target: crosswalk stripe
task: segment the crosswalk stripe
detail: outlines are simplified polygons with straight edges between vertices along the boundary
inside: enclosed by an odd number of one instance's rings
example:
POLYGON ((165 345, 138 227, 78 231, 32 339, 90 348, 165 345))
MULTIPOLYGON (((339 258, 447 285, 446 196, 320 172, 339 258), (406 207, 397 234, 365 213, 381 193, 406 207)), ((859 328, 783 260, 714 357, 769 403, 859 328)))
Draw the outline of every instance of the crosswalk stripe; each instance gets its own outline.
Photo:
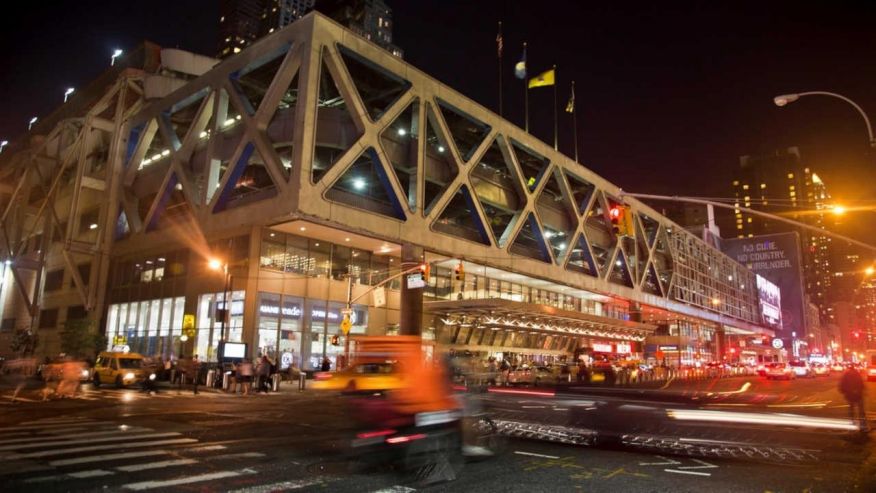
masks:
MULTIPOLYGON (((123 435, 135 432, 141 432, 154 431, 149 428, 132 427, 124 431, 118 430, 80 433, 64 434, 59 435, 55 434, 51 435, 32 435, 24 437, 20 437, 9 439, 2 439, 6 437, 0 437, 0 445, 7 445, 17 443, 37 442, 62 439, 66 440, 75 438, 98 437, 116 435, 123 435)), ((78 430, 85 430, 83 427, 78 430)))
POLYGON ((128 452, 122 453, 80 457, 69 459, 64 459, 49 461, 48 464, 56 467, 83 464, 95 462, 108 462, 116 460, 121 460, 135 458, 148 457, 162 455, 166 455, 170 452, 163 450, 153 450, 149 451, 128 452))
POLYGON ((87 478, 103 476, 111 475, 115 474, 114 472, 100 469, 95 470, 91 470, 75 472, 68 473, 67 475, 74 478, 87 478))
MULTIPOLYGON (((28 425, 16 425, 11 427, 1 428, 0 427, 0 431, 6 430, 11 431, 35 430, 39 431, 52 430, 75 427, 73 424, 56 424, 38 425, 30 424, 28 425)), ((74 425, 79 427, 90 424, 92 423, 86 423, 78 424, 74 425)), ((109 426, 111 425, 105 424, 100 425, 103 426, 109 426)))
POLYGON ((122 486, 123 488, 137 491, 181 485, 239 476, 246 474, 252 474, 257 472, 251 469, 244 469, 240 471, 223 471, 193 476, 189 476, 160 481, 148 481, 126 484, 122 486))
POLYGON ((189 449, 190 451, 195 452, 210 451, 219 450, 223 450, 227 448, 225 445, 209 445, 198 447, 194 447, 189 449))
POLYGON ((77 440, 60 440, 27 444, 20 444, 0 446, 0 451, 21 450, 40 448, 50 446, 58 446, 65 447, 71 445, 93 443, 110 442, 124 440, 132 440, 158 438, 164 438, 182 435, 177 432, 165 432, 166 433, 128 434, 121 434, 116 436, 89 438, 77 440))
POLYGON ((212 456, 210 459, 213 460, 220 460, 236 458, 250 458, 265 457, 265 453, 255 452, 244 452, 242 453, 224 454, 212 456))
POLYGON ((5 395, 1 396, 12 401, 35 402, 40 402, 39 400, 22 397, 21 395, 14 397, 11 395, 5 395))
POLYGON ((65 417, 63 418, 46 418, 38 420, 20 422, 19 424, 23 425, 40 424, 72 424, 91 423, 96 422, 90 418, 80 417, 65 417))
POLYGON ((169 460, 147 463, 122 466, 114 468, 117 470, 127 472, 133 472, 170 467, 176 466, 187 465, 198 463, 198 461, 194 459, 178 459, 174 460, 169 460))
POLYGON ((230 491, 229 493, 272 493, 278 491, 283 491, 294 490, 322 484, 326 481, 323 477, 316 479, 305 479, 294 481, 286 481, 269 484, 254 486, 230 491))
POLYGON ((87 452, 125 448, 137 448, 166 445, 173 445, 198 442, 196 439, 183 438, 181 439, 161 440, 128 444, 115 444, 74 448, 35 452, 20 454, 12 454, 3 458, 7 460, 12 460, 47 457, 59 455, 64 455, 82 452, 87 452))

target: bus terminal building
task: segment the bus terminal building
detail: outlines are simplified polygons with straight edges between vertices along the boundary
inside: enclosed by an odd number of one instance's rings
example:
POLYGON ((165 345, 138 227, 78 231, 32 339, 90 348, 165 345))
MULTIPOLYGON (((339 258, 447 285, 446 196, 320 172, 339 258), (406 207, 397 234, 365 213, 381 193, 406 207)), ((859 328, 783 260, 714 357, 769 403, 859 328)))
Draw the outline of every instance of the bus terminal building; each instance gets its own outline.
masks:
POLYGON ((602 178, 512 124, 375 45, 318 14, 311 14, 223 61, 147 44, 123 59, 0 154, 3 253, 0 268, 0 350, 8 353, 11 339, 22 330, 38 334, 37 356, 60 353, 60 333, 70 321, 84 319, 108 336, 108 346, 123 345, 147 355, 195 355, 215 361, 219 341, 247 342, 250 358, 264 353, 309 367, 343 353, 345 337, 340 327, 352 283, 351 334, 389 335, 399 332, 401 288, 422 290, 421 334, 443 348, 545 363, 595 355, 658 360, 685 365, 726 359, 732 347, 751 348, 775 335, 763 316, 754 273, 602 178), (408 286, 402 272, 412 260, 430 264, 429 280, 421 287, 408 286), (613 228, 611 210, 623 211, 624 228, 613 228))

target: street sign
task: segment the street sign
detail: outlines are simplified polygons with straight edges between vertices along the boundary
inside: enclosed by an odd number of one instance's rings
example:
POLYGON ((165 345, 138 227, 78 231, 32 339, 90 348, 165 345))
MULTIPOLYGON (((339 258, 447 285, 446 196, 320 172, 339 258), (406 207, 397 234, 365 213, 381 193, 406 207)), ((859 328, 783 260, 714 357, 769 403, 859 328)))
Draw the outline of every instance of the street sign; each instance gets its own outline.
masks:
POLYGON ((782 339, 778 338, 774 338, 772 341, 772 347, 776 349, 782 349, 784 344, 782 339))
POLYGON ((113 346, 121 346, 126 345, 128 339, 124 336, 114 336, 113 339, 113 346))
POLYGON ((375 307, 382 307, 386 305, 386 291, 384 287, 378 287, 372 292, 373 296, 373 302, 375 307))
POLYGON ((350 316, 345 315, 341 322, 340 327, 344 334, 344 335, 348 335, 348 334, 352 327, 352 323, 349 317, 350 316))
POLYGON ((418 273, 414 273, 416 274, 411 274, 407 276, 407 289, 415 289, 424 288, 426 284, 422 277, 422 275, 418 273))

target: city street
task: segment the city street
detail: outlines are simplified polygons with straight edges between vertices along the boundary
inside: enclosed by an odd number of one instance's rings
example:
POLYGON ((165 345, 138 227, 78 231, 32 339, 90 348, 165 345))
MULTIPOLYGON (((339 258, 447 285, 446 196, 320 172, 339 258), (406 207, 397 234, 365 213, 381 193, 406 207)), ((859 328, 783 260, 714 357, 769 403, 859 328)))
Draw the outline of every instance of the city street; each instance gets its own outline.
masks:
MULTIPOLYGON (((12 403, 6 390, 2 394, 0 431, 0 474, 8 491, 386 491, 415 491, 390 471, 362 472, 342 456, 343 444, 354 432, 335 395, 310 391, 299 393, 287 387, 275 394, 242 396, 207 391, 195 396, 190 390, 163 390, 153 397, 131 389, 93 389, 87 384, 77 399, 43 401, 36 388, 23 392, 24 402, 12 403)), ((817 462, 797 464, 672 455, 667 453, 610 447, 578 446, 514 439, 500 457, 466 464, 457 480, 423 489, 430 491, 590 491, 692 491, 706 488, 715 491, 854 491, 868 473, 865 465, 872 446, 826 432, 817 462)), ((761 401, 750 411, 844 417, 847 410, 836 389, 838 376, 780 382, 743 377, 693 382, 676 382, 662 390, 647 392, 651 401, 666 401, 682 396, 728 393, 744 389, 733 402, 703 406, 708 409, 747 407, 761 401)), ((489 405, 523 407, 546 419, 562 405, 558 397, 511 394, 488 394, 489 405)), ((876 411, 876 385, 869 384, 868 408, 876 411)), ((593 393, 626 392, 618 389, 599 389, 593 393)))

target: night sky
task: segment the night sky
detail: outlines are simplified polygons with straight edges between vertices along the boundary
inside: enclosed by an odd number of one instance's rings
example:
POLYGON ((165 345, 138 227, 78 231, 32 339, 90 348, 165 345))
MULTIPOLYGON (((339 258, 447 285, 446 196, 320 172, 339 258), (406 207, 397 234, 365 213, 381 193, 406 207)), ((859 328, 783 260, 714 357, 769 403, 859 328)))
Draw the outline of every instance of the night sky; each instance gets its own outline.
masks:
MULTIPOLYGON (((729 182, 740 155, 764 152, 795 145, 801 148, 806 163, 822 176, 832 195, 846 202, 869 201, 876 206, 876 151, 869 151, 864 122, 851 106, 832 98, 808 97, 781 109, 771 99, 781 93, 820 90, 837 92, 852 98, 876 118, 876 29, 876 4, 843 2, 648 2, 387 0, 394 10, 395 42, 405 50, 405 60, 484 105, 498 112, 496 43, 497 21, 504 21, 505 116, 522 126, 523 85, 512 74, 524 40, 529 43, 528 64, 530 76, 557 64, 561 150, 572 156, 570 120, 562 110, 568 97, 570 80, 576 80, 581 161, 588 167, 629 191, 729 197, 729 182)), ((125 1, 25 2, 0 18, 3 75, 0 79, 0 140, 20 137, 30 117, 46 115, 62 100, 65 87, 80 87, 105 69, 113 48, 131 49, 142 39, 210 55, 215 52, 218 17, 218 1, 125 1)), ((552 91, 548 88, 531 91, 530 106, 533 134, 552 143, 552 91)), ((855 230, 855 235, 874 242, 874 235, 855 230)))

